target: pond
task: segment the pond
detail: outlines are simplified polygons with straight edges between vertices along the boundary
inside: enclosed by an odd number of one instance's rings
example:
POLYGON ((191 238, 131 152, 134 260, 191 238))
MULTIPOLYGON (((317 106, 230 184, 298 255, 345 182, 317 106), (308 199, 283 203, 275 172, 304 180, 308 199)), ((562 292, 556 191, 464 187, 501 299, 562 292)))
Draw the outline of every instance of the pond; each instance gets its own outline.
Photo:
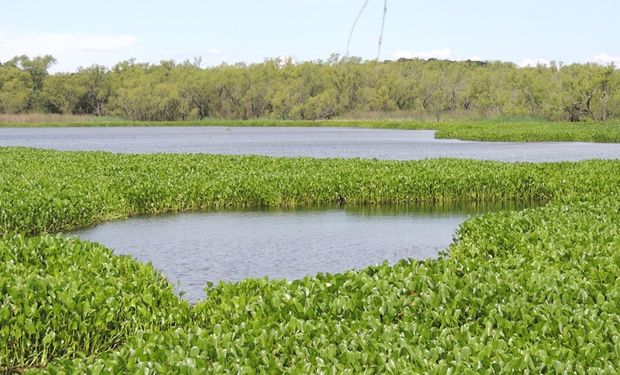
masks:
POLYGON ((507 142, 481 142, 435 139, 433 131, 380 129, 340 128, 272 127, 89 127, 85 128, 0 128, 0 146, 24 146, 62 150, 105 151, 120 153, 195 153, 226 154, 248 154, 287 157, 316 157, 369 158, 403 160, 413 160, 444 157, 516 162, 521 161, 543 162, 554 161, 574 161, 588 159, 620 159, 620 144, 585 143, 577 142, 543 142, 529 143, 507 142))
POLYGON ((218 211, 132 218, 104 223, 91 228, 68 233, 85 240, 101 243, 118 254, 129 254, 144 262, 150 262, 181 291, 190 302, 204 297, 203 289, 207 282, 238 281, 249 277, 292 280, 321 273, 334 273, 361 268, 386 261, 391 264, 406 258, 425 259, 434 258, 449 246, 459 225, 471 215, 504 209, 519 209, 538 205, 529 203, 438 208, 434 207, 407 207, 339 208, 305 210, 237 211, 218 211))

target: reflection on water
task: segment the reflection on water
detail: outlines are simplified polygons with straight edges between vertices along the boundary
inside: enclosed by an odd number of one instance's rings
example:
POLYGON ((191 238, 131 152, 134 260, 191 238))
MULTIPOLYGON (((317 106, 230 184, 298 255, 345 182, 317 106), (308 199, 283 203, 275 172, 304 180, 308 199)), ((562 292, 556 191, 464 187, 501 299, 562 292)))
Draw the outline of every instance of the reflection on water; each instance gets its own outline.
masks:
POLYGON ((519 204, 442 206, 336 208, 305 210, 222 211, 143 217, 104 223, 92 228, 70 233, 82 239, 100 243, 112 249, 118 254, 131 254, 140 261, 150 262, 185 293, 188 300, 192 301, 204 297, 203 288, 206 282, 237 281, 250 277, 260 277, 296 279, 322 272, 332 273, 361 268, 386 261, 392 263, 405 258, 426 259, 435 257, 450 244, 455 231, 466 218, 474 214, 501 209, 530 207, 536 203, 519 204))
POLYGON ((452 202, 444 204, 434 203, 419 203, 415 205, 383 205, 350 207, 346 207, 346 211, 351 214, 366 215, 394 216, 403 215, 463 215, 470 216, 477 215, 488 212, 494 212, 508 210, 518 210, 539 207, 546 203, 542 201, 506 201, 502 202, 452 202))

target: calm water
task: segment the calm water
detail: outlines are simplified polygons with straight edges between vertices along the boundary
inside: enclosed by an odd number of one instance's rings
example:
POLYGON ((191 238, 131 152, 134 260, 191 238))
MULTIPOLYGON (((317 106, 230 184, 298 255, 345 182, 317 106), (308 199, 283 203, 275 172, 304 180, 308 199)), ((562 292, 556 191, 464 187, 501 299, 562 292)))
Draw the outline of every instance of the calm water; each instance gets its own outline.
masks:
POLYGON ((571 142, 516 143, 512 142, 477 142, 434 139, 434 131, 389 130, 377 129, 331 128, 235 127, 91 127, 87 128, 0 128, 0 146, 25 146, 63 150, 99 150, 123 153, 200 153, 223 154, 248 154, 291 157, 322 157, 367 158, 409 160, 445 157, 506 161, 573 161, 587 159, 620 159, 620 144, 602 144, 571 142))
POLYGON ((425 259, 434 258, 450 244, 456 229, 470 215, 503 207, 493 206, 473 209, 393 208, 358 209, 334 209, 303 211, 227 211, 143 217, 105 223, 92 228, 71 233, 82 239, 100 243, 120 254, 130 254, 142 262, 150 262, 180 289, 186 292, 186 298, 191 301, 204 297, 203 288, 208 281, 237 281, 250 277, 284 278, 290 280, 323 272, 335 273, 380 263, 387 260, 390 264, 405 258, 425 259))

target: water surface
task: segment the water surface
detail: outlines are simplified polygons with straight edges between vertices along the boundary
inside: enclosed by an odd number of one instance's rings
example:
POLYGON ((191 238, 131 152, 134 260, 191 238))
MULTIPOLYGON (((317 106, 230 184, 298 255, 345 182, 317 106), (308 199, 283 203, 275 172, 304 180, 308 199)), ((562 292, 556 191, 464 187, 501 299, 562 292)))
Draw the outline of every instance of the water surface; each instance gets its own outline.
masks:
POLYGON ((516 162, 521 161, 543 162, 552 161, 574 161, 588 159, 620 159, 620 144, 569 142, 544 142, 530 143, 508 142, 482 142, 434 139, 434 131, 347 128, 269 127, 198 127, 106 127, 70 128, 0 128, 0 146, 24 146, 62 150, 105 151, 120 153, 198 153, 221 154, 248 154, 287 157, 312 157, 367 158, 409 160, 446 157, 516 162))
POLYGON ((458 226, 471 215, 485 211, 506 208, 501 206, 439 209, 431 207, 405 208, 328 209, 295 211, 224 211, 143 217, 104 223, 92 228, 71 233, 82 239, 100 243, 120 254, 130 254, 144 262, 151 262, 158 269, 193 301, 203 297, 203 289, 207 282, 237 281, 250 277, 265 277, 291 280, 322 273, 334 273, 361 268, 386 261, 391 264, 406 258, 424 259, 433 258, 448 247, 458 226))

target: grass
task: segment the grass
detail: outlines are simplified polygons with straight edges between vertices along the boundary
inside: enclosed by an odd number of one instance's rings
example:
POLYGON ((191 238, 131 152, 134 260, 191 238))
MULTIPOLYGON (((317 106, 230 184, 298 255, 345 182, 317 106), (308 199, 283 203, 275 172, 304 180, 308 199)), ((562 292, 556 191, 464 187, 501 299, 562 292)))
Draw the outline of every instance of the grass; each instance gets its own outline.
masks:
POLYGON ((42 117, 25 115, 23 121, 0 115, 0 127, 65 127, 88 126, 220 126, 269 126, 340 127, 350 127, 413 130, 437 130, 436 138, 485 141, 541 142, 546 141, 571 141, 609 143, 620 143, 620 122, 589 123, 550 122, 532 119, 523 119, 503 118, 492 120, 479 120, 438 122, 401 119, 389 120, 366 120, 349 119, 321 121, 304 121, 267 119, 245 120, 219 120, 215 119, 196 121, 130 121, 106 117, 54 117, 42 117))
POLYGON ((197 155, 118 155, 106 153, 44 151, 21 148, 0 148, 0 297, 0 351, 0 370, 63 373, 224 373, 228 372, 347 373, 401 373, 560 372, 617 373, 620 354, 620 176, 619 161, 587 161, 576 163, 508 163, 446 159, 418 161, 329 160, 197 155), (208 298, 191 307, 174 296, 170 285, 149 266, 115 255, 100 246, 57 237, 50 233, 131 215, 226 207, 293 207, 343 203, 357 205, 512 201, 517 200, 549 200, 549 204, 535 209, 489 213, 464 222, 452 246, 437 260, 401 262, 391 267, 385 264, 339 274, 322 274, 289 283, 262 279, 208 286, 208 298))
POLYGON ((92 115, 72 115, 44 113, 23 113, 21 114, 0 114, 0 125, 7 126, 14 124, 20 126, 36 126, 44 124, 71 124, 75 123, 88 124, 95 124, 114 120, 114 118, 106 117, 99 117, 92 115))

